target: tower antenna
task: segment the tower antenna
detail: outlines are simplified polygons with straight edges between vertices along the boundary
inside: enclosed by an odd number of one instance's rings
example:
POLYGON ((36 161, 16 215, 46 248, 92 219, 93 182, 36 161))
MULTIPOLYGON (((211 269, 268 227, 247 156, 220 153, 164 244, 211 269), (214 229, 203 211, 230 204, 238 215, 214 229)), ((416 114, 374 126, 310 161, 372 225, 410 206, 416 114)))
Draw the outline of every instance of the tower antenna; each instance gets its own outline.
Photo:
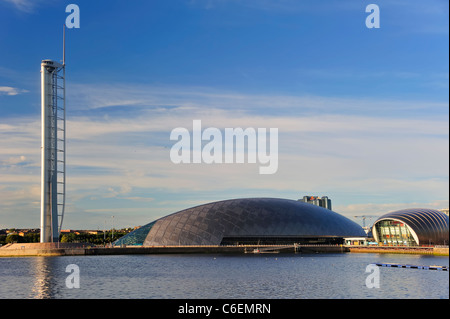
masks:
POLYGON ((65 31, 66 27, 64 23, 63 28, 63 66, 65 66, 65 31))

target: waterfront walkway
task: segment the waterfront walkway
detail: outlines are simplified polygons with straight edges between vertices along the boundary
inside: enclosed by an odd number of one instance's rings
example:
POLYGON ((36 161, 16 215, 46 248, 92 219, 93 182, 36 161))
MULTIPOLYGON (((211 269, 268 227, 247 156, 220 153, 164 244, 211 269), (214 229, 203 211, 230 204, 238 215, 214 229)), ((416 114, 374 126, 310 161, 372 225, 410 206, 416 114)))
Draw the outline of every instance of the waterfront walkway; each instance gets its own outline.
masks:
POLYGON ((350 252, 357 253, 385 253, 408 254, 436 255, 447 256, 449 255, 449 247, 447 246, 426 247, 420 246, 416 247, 396 246, 347 246, 350 252))
POLYGON ((348 252, 353 253, 391 253, 414 254, 423 254, 449 256, 449 247, 393 247, 385 246, 379 247, 357 246, 327 245, 238 245, 221 246, 211 245, 187 246, 134 246, 106 247, 90 246, 86 244, 56 243, 29 243, 25 244, 19 243, 15 243, 0 247, 0 257, 39 256, 63 256, 86 255, 114 255, 137 254, 231 254, 254 253, 344 253, 348 252))
POLYGON ((107 247, 89 246, 81 244, 72 245, 67 243, 25 244, 18 243, 5 246, 0 248, 0 257, 25 256, 52 256, 75 255, 114 255, 137 254, 233 254, 269 252, 296 253, 320 253, 335 252, 342 253, 347 251, 346 247, 339 245, 226 245, 222 246, 212 245, 184 246, 121 246, 107 247))

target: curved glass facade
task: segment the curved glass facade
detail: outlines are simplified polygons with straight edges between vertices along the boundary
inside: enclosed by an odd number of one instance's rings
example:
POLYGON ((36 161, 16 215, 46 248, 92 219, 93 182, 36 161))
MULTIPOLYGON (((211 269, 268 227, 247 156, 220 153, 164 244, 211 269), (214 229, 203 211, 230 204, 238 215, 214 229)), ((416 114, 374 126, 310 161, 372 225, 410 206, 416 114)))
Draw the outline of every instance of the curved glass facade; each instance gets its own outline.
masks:
POLYGON ((148 233, 153 226, 156 222, 157 221, 154 221, 139 228, 122 237, 114 242, 114 245, 142 245, 148 233))
POLYGON ((380 217, 374 224, 372 228, 372 232, 375 240, 383 244, 390 245, 405 245, 409 246, 420 245, 448 245, 449 239, 449 217, 440 211, 431 209, 404 209, 386 214, 380 217))
POLYGON ((382 242, 386 245, 401 245, 412 246, 417 244, 413 234, 405 223, 397 220, 390 219, 386 220, 382 220, 376 224, 376 232, 378 235, 378 240, 382 242))
MULTIPOLYGON (((356 223, 328 209, 298 201, 273 198, 249 198, 228 200, 210 203, 190 208, 167 216, 152 222, 145 240, 141 242, 143 234, 139 236, 139 242, 133 243, 147 246, 189 245, 259 244, 298 243, 341 243, 343 237, 366 237, 364 230, 356 223)), ((123 237, 123 243, 132 242, 126 236, 135 236, 133 232, 123 237)), ((147 226, 141 227, 138 231, 147 226)))

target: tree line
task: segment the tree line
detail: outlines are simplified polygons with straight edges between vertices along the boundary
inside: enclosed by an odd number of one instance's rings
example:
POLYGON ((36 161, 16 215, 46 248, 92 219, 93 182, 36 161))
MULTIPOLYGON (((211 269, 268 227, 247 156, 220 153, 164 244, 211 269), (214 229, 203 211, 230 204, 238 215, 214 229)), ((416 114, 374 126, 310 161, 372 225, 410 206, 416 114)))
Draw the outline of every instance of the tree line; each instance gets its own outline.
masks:
MULTIPOLYGON (((69 243, 88 243, 97 245, 101 245, 108 244, 114 241, 127 234, 129 232, 128 228, 123 230, 115 230, 114 232, 108 231, 104 233, 97 234, 81 233, 77 234, 73 233, 60 234, 60 242, 69 243)), ((3 245, 11 243, 36 243, 40 242, 40 233, 28 233, 23 236, 16 234, 0 234, 0 245, 3 245)))

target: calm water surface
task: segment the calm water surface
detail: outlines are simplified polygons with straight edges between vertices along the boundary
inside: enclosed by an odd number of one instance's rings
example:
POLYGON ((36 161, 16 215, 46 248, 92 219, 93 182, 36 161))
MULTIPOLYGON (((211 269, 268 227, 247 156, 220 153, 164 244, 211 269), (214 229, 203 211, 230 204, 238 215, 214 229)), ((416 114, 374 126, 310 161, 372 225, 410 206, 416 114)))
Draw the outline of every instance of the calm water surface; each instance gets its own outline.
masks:
POLYGON ((449 272, 412 269, 380 268, 380 288, 366 288, 366 278, 372 273, 366 273, 366 267, 372 263, 397 263, 417 265, 434 265, 449 266, 449 257, 383 254, 348 254, 271 254, 249 255, 150 255, 100 256, 29 257, 17 258, 0 258, 0 298, 53 298, 57 299, 88 298, 156 298, 160 299, 177 298, 187 299, 194 298, 225 299, 257 298, 266 299, 285 298, 289 299, 306 298, 320 299, 343 298, 375 298, 379 299, 406 298, 449 298, 449 272), (80 276, 80 287, 71 289, 66 286, 66 280, 72 273, 66 271, 66 267, 72 264, 78 265, 80 276))

